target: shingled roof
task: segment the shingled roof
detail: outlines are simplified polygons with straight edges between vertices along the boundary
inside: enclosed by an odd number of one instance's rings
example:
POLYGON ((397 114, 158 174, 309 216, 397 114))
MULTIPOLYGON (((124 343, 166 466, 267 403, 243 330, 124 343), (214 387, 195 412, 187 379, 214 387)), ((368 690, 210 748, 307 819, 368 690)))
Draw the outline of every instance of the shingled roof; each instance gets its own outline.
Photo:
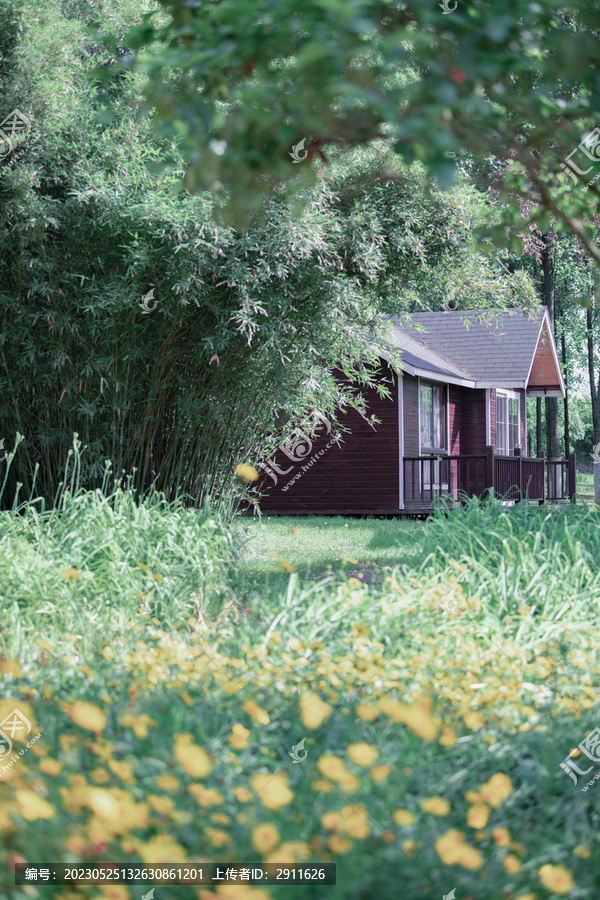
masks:
MULTIPOLYGON (((430 373, 431 379, 459 383, 469 387, 482 388, 499 386, 519 388, 526 387, 545 320, 551 336, 547 307, 541 307, 534 318, 528 318, 523 312, 516 310, 484 311, 480 310, 459 310, 428 312, 411 314, 407 321, 401 317, 385 317, 390 326, 389 345, 401 351, 401 368, 412 374, 430 373), (424 331, 417 330, 416 325, 424 327, 424 331)), ((551 338, 559 376, 562 382, 554 343, 551 338)))

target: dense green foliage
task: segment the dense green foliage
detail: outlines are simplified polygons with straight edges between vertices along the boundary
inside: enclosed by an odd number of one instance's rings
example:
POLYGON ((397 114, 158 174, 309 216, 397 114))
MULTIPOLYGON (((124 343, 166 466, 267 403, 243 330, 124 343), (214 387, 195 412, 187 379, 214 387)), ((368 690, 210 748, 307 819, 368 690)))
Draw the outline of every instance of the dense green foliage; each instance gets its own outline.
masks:
POLYGON ((395 163, 386 142, 339 156, 309 193, 310 203, 301 212, 276 189, 265 201, 266 218, 241 234, 215 223, 211 195, 177 191, 178 173, 150 174, 147 165, 175 148, 171 140, 152 134, 152 115, 139 113, 145 77, 116 70, 101 88, 90 76, 107 55, 88 28, 99 23, 126 31, 137 14, 137 4, 110 2, 97 11, 84 4, 64 7, 56 0, 28 0, 23 4, 5 3, 10 12, 0 26, 9 91, 3 101, 29 115, 33 127, 20 143, 17 163, 0 167, 0 187, 4 227, 0 233, 0 430, 7 451, 14 449, 17 433, 22 435, 4 495, 12 502, 19 482, 50 500, 60 485, 75 431, 83 445, 82 483, 93 488, 103 477, 105 459, 110 459, 116 473, 136 474, 131 486, 142 491, 153 483, 169 497, 185 492, 201 505, 209 494, 236 502, 240 493, 232 483, 233 465, 268 448, 276 427, 287 420, 291 429, 316 408, 331 414, 339 403, 361 403, 355 387, 368 382, 375 357, 364 345, 365 331, 380 313, 441 303, 449 287, 464 306, 533 305, 536 299, 529 280, 472 251, 472 228, 498 218, 465 181, 448 195, 426 184, 421 168, 395 163), (353 387, 334 381, 331 371, 336 366, 358 380, 353 387), (154 297, 146 314, 139 305, 152 287, 154 297), (104 117, 108 97, 112 98, 112 118, 104 117))
MULTIPOLYGON (((149 96, 171 135, 176 135, 187 156, 186 184, 229 189, 231 212, 239 222, 261 207, 260 196, 272 181, 308 178, 310 162, 296 166, 289 158, 292 146, 307 139, 308 160, 322 157, 331 145, 363 143, 388 133, 405 160, 421 159, 438 179, 448 184, 458 166, 489 159, 498 171, 507 166, 502 186, 508 197, 528 200, 527 219, 540 222, 545 232, 552 215, 562 228, 570 228, 598 263, 600 253, 585 223, 596 213, 600 192, 593 178, 598 170, 600 141, 592 139, 587 156, 576 148, 597 123, 600 112, 600 78, 598 74, 600 11, 591 0, 566 4, 559 0, 477 0, 467 3, 452 0, 441 10, 439 0, 424 0, 411 4, 396 0, 310 0, 299 6, 291 0, 277 2, 161 0, 162 11, 148 13, 123 41, 114 36, 108 46, 126 56, 126 65, 150 74, 149 96), (560 167, 573 151, 577 169, 560 167)), ((507 212, 506 225, 523 219, 523 209, 515 201, 507 212)))

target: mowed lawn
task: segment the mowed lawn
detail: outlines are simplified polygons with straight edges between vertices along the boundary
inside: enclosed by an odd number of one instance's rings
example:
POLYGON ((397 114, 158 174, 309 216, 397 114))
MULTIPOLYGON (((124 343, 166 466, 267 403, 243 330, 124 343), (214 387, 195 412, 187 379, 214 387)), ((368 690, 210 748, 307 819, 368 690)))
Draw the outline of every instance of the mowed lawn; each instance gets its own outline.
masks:
POLYGON ((412 567, 418 564, 422 551, 419 546, 423 525, 422 521, 405 518, 354 518, 337 516, 291 517, 264 517, 260 519, 244 519, 238 522, 238 536, 243 542, 243 558, 248 575, 275 578, 286 577, 286 567, 281 564, 288 564, 303 577, 316 578, 342 572, 359 576, 364 568, 364 575, 372 575, 384 567, 412 567))

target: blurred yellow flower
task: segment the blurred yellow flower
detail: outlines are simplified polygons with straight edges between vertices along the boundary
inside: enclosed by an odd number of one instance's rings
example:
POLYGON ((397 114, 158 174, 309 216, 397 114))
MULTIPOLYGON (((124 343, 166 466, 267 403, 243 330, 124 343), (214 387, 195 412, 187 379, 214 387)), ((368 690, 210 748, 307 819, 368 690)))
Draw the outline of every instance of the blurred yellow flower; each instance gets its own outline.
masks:
POLYGON ((365 742, 360 742, 350 745, 347 749, 347 754, 354 763, 362 767, 367 767, 371 766, 377 757, 378 753, 375 747, 365 742))
POLYGON ((272 810, 277 810, 286 805, 293 799, 294 795, 289 789, 287 782, 288 780, 286 775, 282 773, 278 773, 274 775, 269 773, 256 773, 250 777, 250 781, 253 791, 257 794, 263 805, 272 810))
POLYGON ((275 847, 280 841, 280 835, 276 826, 270 823, 264 823, 257 826, 251 831, 250 840, 254 848, 258 853, 263 854, 267 853, 275 847))
POLYGON ((285 560, 284 560, 280 562, 280 567, 282 568, 289 573, 291 573, 295 572, 295 568, 292 564, 285 560))
POLYGON ((402 809, 396 810, 393 814, 393 818, 396 824, 403 826, 411 826, 415 821, 415 817, 411 811, 407 810, 402 809))
POLYGON ((256 704, 253 700, 247 698, 242 708, 253 720, 259 724, 266 725, 270 723, 270 718, 267 712, 256 704))
POLYGON ((376 705, 362 704, 358 704, 355 709, 356 715, 362 720, 371 722, 376 720, 379 714, 379 709, 376 705))
POLYGON ((485 721, 481 712, 473 710, 470 710, 463 715, 464 721, 468 728, 474 731, 480 730, 484 727, 485 721))
POLYGON ((247 788, 243 787, 236 787, 233 792, 237 800, 241 803, 246 803, 251 801, 253 795, 247 788))
POLYGON ((472 870, 480 868, 483 864, 483 856, 477 849, 465 843, 464 835, 456 829, 451 829, 437 839, 434 846, 441 860, 447 865, 451 865, 458 864, 465 868, 472 870))
POLYGON ((124 761, 119 761, 111 759, 108 762, 108 766, 115 775, 123 781, 131 784, 135 783, 135 780, 133 770, 130 764, 124 761))
POLYGON ((582 858, 589 858, 591 852, 589 848, 584 847, 581 845, 577 845, 573 850, 573 854, 578 856, 582 858))
POLYGON ((339 756, 325 754, 325 755, 321 756, 317 762, 317 767, 321 773, 335 781, 338 781, 347 771, 343 761, 339 756))
POLYGON ((321 824, 326 830, 333 831, 341 830, 343 823, 342 815, 336 811, 331 811, 324 814, 321 819, 321 824))
POLYGON ((106 714, 97 706, 87 702, 77 700, 67 711, 70 715, 73 721, 81 727, 94 732, 100 732, 106 727, 106 714))
POLYGON ((175 776, 168 774, 164 774, 156 777, 156 783, 158 787, 167 792, 172 793, 178 790, 180 786, 180 782, 175 776))
POLYGON ((22 670, 18 660, 5 657, 0 662, 0 671, 4 674, 13 676, 17 678, 22 677, 22 670))
POLYGON ((349 563, 355 565, 359 565, 359 561, 353 557, 349 556, 344 556, 342 560, 343 563, 349 563))
POLYGON ((479 792, 483 800, 493 807, 497 807, 508 797, 513 793, 513 787, 510 779, 505 773, 495 773, 486 783, 482 785, 479 792))
POLYGON ((224 798, 215 788, 205 788, 204 785, 198 784, 193 784, 188 787, 188 792, 195 798, 199 805, 206 807, 223 803, 224 798))
POLYGON ((538 874, 541 881, 545 887, 552 892, 558 894, 567 894, 572 888, 574 883, 572 875, 566 868, 561 865, 546 864, 539 869, 538 874))
POLYGON ((419 804, 421 809, 426 812, 442 817, 447 815, 450 811, 450 805, 448 801, 442 797, 437 795, 432 797, 421 800, 419 804))
POLYGON ((184 847, 167 835, 162 834, 158 834, 146 842, 138 845, 138 852, 142 859, 147 865, 152 864, 167 864, 177 862, 183 862, 187 860, 188 855, 184 847))
POLYGON ((244 463, 236 465, 235 474, 245 483, 253 482, 259 479, 259 474, 255 467, 244 463))
POLYGON ((419 845, 415 840, 409 839, 402 842, 402 848, 405 853, 410 857, 415 855, 419 845))
POLYGON ((328 846, 331 851, 336 854, 345 854, 352 848, 353 844, 352 842, 337 834, 332 834, 328 840, 328 846))
POLYGON ((327 793, 333 792, 334 788, 330 781, 322 779, 318 779, 317 781, 312 782, 312 788, 316 791, 327 793))
POLYGON ((63 768, 63 764, 59 761, 54 759, 49 758, 45 758, 40 761, 39 766, 40 771, 45 774, 52 775, 59 775, 63 768))
POLYGON ((239 723, 235 723, 232 728, 232 732, 228 739, 228 743, 235 749, 246 749, 249 739, 250 731, 241 724, 239 723))
POLYGON ((439 743, 443 746, 449 747, 453 747, 457 742, 457 736, 455 731, 450 727, 445 727, 439 739, 439 743))
POLYGON ((509 829, 501 827, 498 827, 492 830, 492 835, 494 842, 500 845, 500 846, 509 845, 511 839, 509 829))
POLYGON ((388 765, 378 765, 370 770, 369 774, 373 781, 378 783, 384 781, 388 777, 392 770, 392 766, 388 765))
POLYGON ((49 819, 55 816, 56 808, 32 790, 16 790, 15 795, 15 808, 26 821, 34 821, 38 819, 49 819))
POLYGON ((209 754, 201 747, 193 743, 191 735, 187 734, 180 734, 175 736, 174 756, 185 771, 191 776, 195 778, 202 778, 208 775, 212 770, 213 766, 209 754))
POLYGON ((75 567, 70 567, 61 571, 61 575, 64 580, 71 581, 76 581, 79 577, 79 572, 75 567))
POLYGON ((302 694, 300 701, 300 711, 302 723, 306 728, 313 729, 317 728, 332 715, 333 709, 329 704, 321 700, 317 693, 311 692, 306 692, 302 694))
POLYGON ((508 854, 502 863, 506 871, 510 874, 514 874, 518 873, 521 869, 522 865, 518 858, 512 854, 508 854))
MULTIPOLYGON (((350 577, 348 580, 348 586, 353 590, 359 589, 365 586, 364 585, 363 582, 355 577, 350 577)), ((369 631, 367 627, 367 635, 369 631)), ((361 636, 356 634, 353 636, 361 636)), ((354 628, 353 631, 354 634, 354 628)))
POLYGON ((484 829, 489 819, 490 811, 489 807, 484 803, 477 803, 469 808, 467 815, 467 822, 470 827, 476 829, 484 829))
POLYGON ((216 847, 220 847, 224 846, 230 842, 230 838, 224 830, 215 828, 209 828, 204 828, 204 833, 211 844, 216 847))
POLYGON ((106 646, 102 651, 102 655, 106 660, 110 661, 114 659, 116 654, 114 650, 110 646, 106 646))

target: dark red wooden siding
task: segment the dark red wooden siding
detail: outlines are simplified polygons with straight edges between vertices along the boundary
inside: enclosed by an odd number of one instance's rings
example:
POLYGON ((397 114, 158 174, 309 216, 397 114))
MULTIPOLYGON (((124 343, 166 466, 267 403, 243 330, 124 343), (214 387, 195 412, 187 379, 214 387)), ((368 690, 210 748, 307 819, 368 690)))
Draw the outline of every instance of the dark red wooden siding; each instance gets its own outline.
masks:
MULTIPOLYGON (((473 389, 461 387, 460 389, 462 396, 462 408, 461 453, 466 455, 477 454, 484 454, 486 445, 486 389, 473 389)), ((492 426, 494 439, 495 433, 495 398, 492 404, 493 414, 492 426)), ((495 390, 489 392, 495 396, 495 390)))
POLYGON ((259 501, 262 513, 319 513, 323 514, 372 513, 395 511, 399 509, 399 447, 397 375, 384 363, 381 371, 391 389, 390 399, 381 399, 375 390, 362 390, 368 405, 368 413, 377 415, 381 422, 373 428, 354 411, 349 411, 341 417, 340 422, 351 431, 342 436, 341 444, 324 449, 331 439, 331 435, 320 435, 313 445, 311 452, 298 463, 294 463, 280 451, 274 456, 279 469, 293 468, 285 475, 278 475, 278 484, 268 477, 261 478, 260 487, 267 494, 259 501), (301 476, 291 484, 292 479, 297 475, 301 476))

